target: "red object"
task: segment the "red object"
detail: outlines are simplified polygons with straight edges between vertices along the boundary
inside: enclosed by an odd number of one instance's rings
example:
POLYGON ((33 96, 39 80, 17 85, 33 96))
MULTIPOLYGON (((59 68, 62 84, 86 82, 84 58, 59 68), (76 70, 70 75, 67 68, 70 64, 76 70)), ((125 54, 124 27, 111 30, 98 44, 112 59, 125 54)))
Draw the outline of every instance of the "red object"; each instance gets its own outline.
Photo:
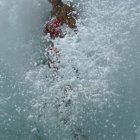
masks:
POLYGON ((57 19, 54 19, 48 22, 45 26, 44 32, 45 34, 50 33, 50 36, 53 37, 58 37, 60 35, 61 31, 60 26, 61 28, 61 23, 60 19, 56 18, 57 19))

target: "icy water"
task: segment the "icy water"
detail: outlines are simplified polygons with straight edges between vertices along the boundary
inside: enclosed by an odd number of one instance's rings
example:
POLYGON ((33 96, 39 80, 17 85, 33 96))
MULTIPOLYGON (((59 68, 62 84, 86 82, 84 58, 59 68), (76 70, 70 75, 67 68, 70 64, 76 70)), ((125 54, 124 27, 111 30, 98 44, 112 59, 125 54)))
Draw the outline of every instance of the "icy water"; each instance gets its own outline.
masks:
POLYGON ((57 79, 53 79, 53 73, 46 65, 40 64, 44 58, 45 48, 47 43, 42 39, 42 32, 44 23, 49 17, 51 7, 46 0, 0 0, 0 140, 140 140, 140 94, 139 90, 140 84, 140 33, 140 4, 139 0, 100 0, 73 0, 79 13, 79 18, 77 22, 78 30, 77 34, 71 33, 64 38, 55 40, 55 45, 60 49, 60 53, 59 73, 57 79))

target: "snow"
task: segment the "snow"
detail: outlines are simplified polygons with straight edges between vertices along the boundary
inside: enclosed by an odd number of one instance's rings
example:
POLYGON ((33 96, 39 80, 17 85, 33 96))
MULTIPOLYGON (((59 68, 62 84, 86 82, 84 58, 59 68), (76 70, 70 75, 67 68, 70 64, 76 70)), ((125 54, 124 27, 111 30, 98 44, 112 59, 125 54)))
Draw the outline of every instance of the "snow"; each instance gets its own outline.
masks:
MULTIPOLYGON (((123 89, 117 87, 121 80, 120 75, 115 76, 120 69, 120 67, 124 67, 123 59, 128 52, 129 48, 134 48, 134 45, 130 46, 132 37, 131 34, 132 30, 138 26, 140 18, 140 14, 139 9, 140 5, 138 1, 134 0, 128 0, 124 1, 118 0, 108 0, 104 1, 92 0, 87 1, 83 0, 65 0, 64 3, 74 2, 79 13, 79 18, 77 21, 78 32, 76 33, 71 30, 66 31, 68 32, 65 38, 58 38, 54 40, 54 45, 60 49, 59 66, 58 74, 55 75, 47 66, 42 64, 46 54, 48 37, 42 37, 43 26, 45 22, 49 17, 50 4, 45 0, 29 0, 22 1, 12 0, 7 2, 4 0, 0 0, 0 8, 2 8, 0 15, 1 20, 0 27, 1 31, 0 36, 0 64, 1 68, 0 73, 0 120, 4 128, 0 134, 0 139, 8 140, 11 139, 17 140, 21 139, 24 140, 33 139, 39 128, 43 137, 55 140, 69 139, 70 140, 72 136, 71 131, 80 128, 82 134, 87 134, 90 140, 96 137, 97 139, 120 140, 133 140, 133 133, 128 132, 134 132, 130 124, 137 118, 136 114, 124 108, 122 115, 115 113, 122 107, 118 104, 118 99, 121 95, 117 91, 124 91, 125 84, 121 85, 123 89), (123 122, 127 121, 119 118, 127 117, 127 113, 134 114, 123 127, 123 122), (63 121, 67 121, 69 125, 64 125, 63 121), (126 126, 128 131, 126 134, 126 126)), ((134 85, 126 94, 132 91, 135 95, 134 85)), ((139 140, 139 129, 137 129, 137 140, 139 140)), ((136 62, 137 68, 140 61, 133 61, 132 63, 136 62)), ((123 75, 129 76, 129 73, 123 72, 123 75)), ((139 73, 136 78, 139 82, 139 73)), ((122 82, 130 82, 126 79, 122 82)), ((126 83, 126 87, 132 87, 126 83)), ((130 55, 134 57, 136 53, 130 55)), ((139 107, 136 108, 138 113, 139 107)), ((132 35, 138 36, 136 33, 132 35)))
MULTIPOLYGON (((79 0, 77 6, 80 5, 82 10, 79 15, 80 17, 77 22, 78 32, 77 34, 71 31, 62 39, 58 38, 54 40, 54 45, 60 49, 60 61, 58 74, 56 80, 51 79, 53 75, 52 71, 46 66, 42 66, 36 69, 33 73, 36 73, 36 77, 40 77, 40 81, 44 81, 43 88, 41 86, 41 92, 39 92, 39 87, 34 83, 38 83, 38 79, 33 80, 33 87, 38 91, 35 98, 37 103, 41 105, 44 97, 48 98, 45 101, 47 110, 39 107, 38 110, 35 106, 35 111, 37 116, 39 108, 47 118, 43 121, 49 122, 50 120, 49 116, 54 116, 53 111, 55 111, 54 106, 61 104, 60 110, 57 112, 59 116, 58 121, 65 116, 66 118, 70 119, 70 123, 78 123, 79 114, 83 114, 92 115, 92 108, 95 108, 101 111, 105 107, 103 106, 109 105, 111 100, 115 101, 116 96, 118 96, 113 89, 110 89, 110 76, 118 70, 121 59, 121 55, 118 51, 118 45, 121 50, 126 48, 126 42, 129 41, 130 30, 134 27, 135 23, 139 20, 139 15, 136 9, 132 7, 133 1, 120 2, 122 1, 117 2, 113 1, 110 4, 110 1, 99 2, 95 0, 88 1, 79 0), (72 103, 70 107, 66 108, 61 100, 62 97, 64 96, 63 89, 66 85, 70 85, 73 90, 68 92, 68 96, 65 100, 71 99, 72 103), (89 106, 90 104, 91 108, 90 112, 84 112, 83 108, 89 106), (79 78, 76 78, 76 74, 73 68, 77 69, 79 73, 79 78), (40 68, 43 69, 43 73, 40 73, 40 68), (45 70, 45 79, 43 76, 45 70), (127 25, 127 28, 123 27, 127 25), (58 102, 55 101, 58 100, 58 102)), ((81 121, 85 119, 85 115, 82 115, 81 121)), ((111 135, 114 137, 116 135, 111 135)))

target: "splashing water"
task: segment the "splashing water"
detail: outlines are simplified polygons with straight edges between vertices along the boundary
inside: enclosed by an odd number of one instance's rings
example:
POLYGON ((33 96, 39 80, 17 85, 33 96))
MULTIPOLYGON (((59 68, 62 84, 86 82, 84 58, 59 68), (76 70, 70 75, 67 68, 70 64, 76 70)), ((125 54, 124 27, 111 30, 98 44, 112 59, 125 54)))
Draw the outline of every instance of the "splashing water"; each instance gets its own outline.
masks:
POLYGON ((139 13, 140 4, 138 0, 128 0, 124 1, 106 0, 99 1, 95 0, 75 0, 76 8, 79 13, 79 18, 77 22, 78 31, 77 35, 71 31, 62 39, 55 39, 54 44, 60 49, 59 66, 59 71, 56 79, 54 81, 52 72, 47 65, 40 64, 44 58, 45 49, 48 43, 41 41, 43 25, 49 17, 50 5, 46 0, 40 0, 8 1, 0 0, 0 16, 1 20, 0 27, 1 31, 0 36, 0 64, 1 68, 0 73, 0 122, 2 122, 0 126, 0 139, 5 140, 77 140, 139 140, 139 120, 140 116, 139 107, 139 86, 140 82, 139 51, 139 23, 140 11, 139 13))

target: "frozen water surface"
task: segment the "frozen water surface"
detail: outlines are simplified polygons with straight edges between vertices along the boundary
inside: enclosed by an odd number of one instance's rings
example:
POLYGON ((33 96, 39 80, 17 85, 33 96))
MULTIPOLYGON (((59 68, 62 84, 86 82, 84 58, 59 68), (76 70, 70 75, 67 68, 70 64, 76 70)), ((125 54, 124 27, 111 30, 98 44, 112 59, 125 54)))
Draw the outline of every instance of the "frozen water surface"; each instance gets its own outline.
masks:
POLYGON ((47 0, 0 0, 0 79, 0 140, 140 140, 140 95, 139 91, 140 83, 140 39, 140 4, 139 0, 100 0, 71 0, 76 6, 76 8, 79 13, 79 18, 77 22, 78 30, 77 35, 71 31, 64 39, 55 39, 55 45, 60 49, 59 66, 59 71, 56 79, 54 79, 54 75, 47 65, 40 64, 44 58, 45 48, 48 44, 42 40, 42 32, 44 23, 49 17, 51 7, 47 0))

